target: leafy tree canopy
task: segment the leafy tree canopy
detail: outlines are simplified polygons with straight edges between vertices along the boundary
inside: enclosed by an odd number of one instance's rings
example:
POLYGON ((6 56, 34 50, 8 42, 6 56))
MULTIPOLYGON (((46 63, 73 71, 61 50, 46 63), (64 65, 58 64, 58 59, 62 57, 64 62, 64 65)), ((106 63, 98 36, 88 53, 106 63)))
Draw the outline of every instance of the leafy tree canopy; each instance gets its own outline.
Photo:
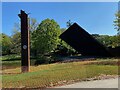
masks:
POLYGON ((119 11, 115 14, 116 18, 114 21, 114 24, 115 28, 118 32, 119 35, 120 31, 120 11, 119 11))
POLYGON ((12 45, 11 38, 7 35, 2 33, 1 35, 0 33, 1 40, 0 38, 1 42, 0 40, 0 46, 2 46, 2 54, 9 54, 10 52, 9 53, 10 49, 11 45, 12 45))
POLYGON ((33 44, 34 48, 38 50, 39 52, 39 53, 43 54, 50 53, 52 51, 54 51, 57 46, 58 42, 59 42, 60 28, 61 27, 57 24, 58 23, 54 21, 56 20, 50 19, 52 20, 48 19, 46 19, 42 21, 37 28, 38 29, 34 31, 32 36, 33 40, 33 44))

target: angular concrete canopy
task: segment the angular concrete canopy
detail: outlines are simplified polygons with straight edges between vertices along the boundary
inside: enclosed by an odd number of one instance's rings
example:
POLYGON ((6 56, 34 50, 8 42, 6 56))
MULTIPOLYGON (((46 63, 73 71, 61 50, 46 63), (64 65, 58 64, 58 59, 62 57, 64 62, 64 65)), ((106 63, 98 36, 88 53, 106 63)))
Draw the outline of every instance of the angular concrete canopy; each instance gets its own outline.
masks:
POLYGON ((103 45, 100 43, 95 39, 87 32, 81 27, 76 23, 75 23, 71 26, 64 32, 60 35, 60 38, 70 45, 72 47, 77 51, 83 55, 86 56, 110 56, 112 55, 108 52, 108 48, 107 48, 103 45))

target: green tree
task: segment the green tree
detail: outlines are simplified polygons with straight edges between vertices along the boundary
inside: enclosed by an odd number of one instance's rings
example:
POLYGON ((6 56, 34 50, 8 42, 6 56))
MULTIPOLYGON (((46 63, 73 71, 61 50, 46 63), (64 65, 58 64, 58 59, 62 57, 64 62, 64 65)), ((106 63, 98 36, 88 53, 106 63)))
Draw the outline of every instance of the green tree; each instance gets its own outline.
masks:
POLYGON ((115 28, 118 32, 119 35, 120 33, 120 11, 119 11, 115 14, 116 18, 114 21, 114 24, 115 28))
POLYGON ((46 54, 47 54, 55 50, 55 47, 56 49, 59 41, 60 30, 60 26, 57 24, 58 23, 53 20, 54 19, 49 20, 51 19, 46 19, 42 21, 37 28, 37 30, 33 31, 32 37, 33 39, 33 46, 35 50, 36 48, 36 51, 43 55, 46 54))
POLYGON ((13 53, 20 54, 21 50, 21 35, 20 31, 21 27, 20 29, 20 23, 14 23, 14 25, 11 38, 12 42, 11 51, 13 53))
POLYGON ((3 55, 8 54, 10 54, 10 49, 12 44, 11 39, 8 35, 1 33, 3 34, 0 34, 1 39, 0 44, 1 47, 2 45, 2 53, 3 55))
POLYGON ((61 40, 58 45, 57 49, 57 53, 60 55, 72 55, 77 53, 75 49, 74 49, 64 41, 62 40, 61 40))
POLYGON ((65 30, 66 32, 66 28, 61 28, 61 30, 60 28, 61 32, 62 34, 65 30))
MULTIPOLYGON (((57 50, 60 55, 72 55, 76 53, 76 50, 72 48, 72 47, 62 40, 59 41, 61 42, 59 42, 57 50)), ((66 25, 68 28, 74 23, 70 21, 72 20, 70 20, 66 22, 66 25)), ((61 33, 63 33, 66 29, 65 28, 61 28, 61 33)))
POLYGON ((112 47, 112 36, 106 35, 93 34, 91 35, 102 44, 106 46, 107 47, 112 47))
POLYGON ((36 19, 34 18, 28 18, 28 24, 30 32, 31 33, 35 30, 37 29, 38 25, 38 23, 36 19))
MULTIPOLYGON (((11 50, 13 53, 17 53, 20 54, 21 50, 21 33, 20 32, 21 28, 20 27, 20 23, 15 23, 13 29, 13 33, 11 37, 12 41, 12 45, 11 50)), ((30 46, 32 50, 32 41, 33 41, 31 37, 32 37, 32 33, 35 29, 36 31, 36 29, 38 25, 37 20, 33 18, 28 18, 28 25, 30 33, 30 46)))
MULTIPOLYGON (((28 24, 30 36, 30 52, 33 57, 33 53, 34 54, 36 53, 36 49, 33 44, 34 42, 33 36, 32 36, 34 31, 37 29, 38 25, 38 23, 36 19, 34 18, 28 18, 28 24)), ((35 55, 35 56, 36 56, 37 55, 35 55)))
POLYGON ((111 45, 113 48, 116 47, 120 46, 120 35, 114 35, 116 36, 111 36, 110 39, 111 43, 112 41, 111 45))
POLYGON ((93 37, 101 43, 107 47, 115 47, 120 46, 120 36, 118 35, 111 36, 107 35, 102 35, 96 34, 92 34, 93 37))
POLYGON ((0 33, 0 56, 2 56, 2 33, 0 33))
POLYGON ((116 18, 114 21, 114 24, 115 28, 118 32, 118 35, 113 38, 114 42, 114 46, 120 46, 120 11, 119 11, 115 14, 116 18), (115 40, 114 41, 114 39, 115 39, 115 40))
POLYGON ((14 32, 14 33, 11 37, 12 41, 12 45, 11 49, 12 53, 15 53, 20 54, 21 50, 21 33, 18 31, 14 32))
POLYGON ((66 24, 68 28, 74 23, 70 20, 68 20, 66 23, 66 24))

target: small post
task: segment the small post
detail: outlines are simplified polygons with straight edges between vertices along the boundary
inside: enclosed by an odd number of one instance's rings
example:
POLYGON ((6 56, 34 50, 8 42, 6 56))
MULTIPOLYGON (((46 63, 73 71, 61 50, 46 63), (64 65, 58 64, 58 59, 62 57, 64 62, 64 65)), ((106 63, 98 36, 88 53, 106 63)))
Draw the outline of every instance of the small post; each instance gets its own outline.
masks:
POLYGON ((28 23, 28 16, 25 12, 21 10, 21 14, 17 15, 20 17, 21 21, 21 60, 22 58, 21 63, 21 72, 23 73, 31 71, 30 70, 30 50, 29 37, 28 23))

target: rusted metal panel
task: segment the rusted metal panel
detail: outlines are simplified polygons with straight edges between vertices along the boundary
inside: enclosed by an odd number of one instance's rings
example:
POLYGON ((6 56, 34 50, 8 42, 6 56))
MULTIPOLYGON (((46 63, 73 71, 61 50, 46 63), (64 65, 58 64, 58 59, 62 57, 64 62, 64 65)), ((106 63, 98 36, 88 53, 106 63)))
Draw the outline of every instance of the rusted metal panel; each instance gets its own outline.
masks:
POLYGON ((77 51, 83 55, 86 56, 111 56, 111 55, 108 51, 108 50, 105 46, 100 43, 95 39, 87 32, 81 27, 76 23, 75 23, 71 26, 64 32, 60 35, 60 38, 70 45, 72 47, 77 51))
POLYGON ((30 46, 29 41, 29 36, 28 23, 28 16, 25 12, 21 10, 21 14, 19 14, 19 16, 21 20, 21 59, 22 57, 21 64, 22 69, 21 67, 22 72, 28 72, 29 71, 30 63, 30 48, 29 44, 30 46))

